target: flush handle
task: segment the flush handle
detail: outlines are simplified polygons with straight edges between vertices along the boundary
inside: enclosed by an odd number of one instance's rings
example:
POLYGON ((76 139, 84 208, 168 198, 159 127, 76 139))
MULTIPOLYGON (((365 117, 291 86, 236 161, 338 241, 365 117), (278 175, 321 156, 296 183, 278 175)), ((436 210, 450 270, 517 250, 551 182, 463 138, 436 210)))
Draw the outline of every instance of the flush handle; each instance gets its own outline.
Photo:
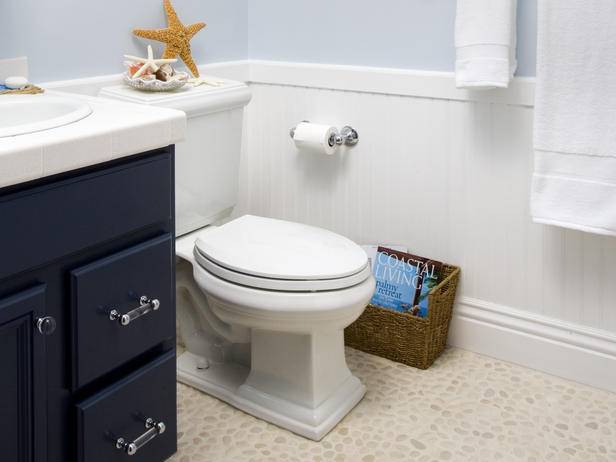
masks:
POLYGON ((160 301, 157 299, 151 299, 145 295, 140 297, 140 306, 130 311, 125 314, 121 314, 117 309, 112 309, 109 313, 109 319, 112 321, 116 321, 122 326, 128 326, 133 321, 153 311, 157 311, 160 306, 160 301))
POLYGON ((157 422, 151 418, 147 418, 145 421, 146 432, 141 435, 131 442, 126 441, 124 438, 118 438, 115 445, 117 449, 124 451, 127 454, 131 456, 136 454, 138 450, 147 444, 159 435, 165 432, 166 428, 165 424, 162 422, 157 422))

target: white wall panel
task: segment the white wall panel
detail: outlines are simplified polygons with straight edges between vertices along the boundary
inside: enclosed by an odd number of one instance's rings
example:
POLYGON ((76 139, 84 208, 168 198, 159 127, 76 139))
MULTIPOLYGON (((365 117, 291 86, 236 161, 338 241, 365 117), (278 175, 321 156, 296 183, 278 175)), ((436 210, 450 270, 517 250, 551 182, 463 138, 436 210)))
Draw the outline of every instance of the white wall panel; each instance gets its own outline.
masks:
MULTIPOLYGON (((510 88, 486 92, 456 91, 452 73, 331 65, 243 60, 202 66, 204 74, 249 81, 255 93, 245 116, 240 182, 240 199, 234 214, 251 213, 310 223, 345 234, 361 243, 386 242, 404 244, 415 252, 462 266, 462 280, 449 337, 450 344, 616 392, 616 239, 532 224, 529 215, 529 194, 532 165, 532 110, 534 79, 515 78, 510 88), (289 127, 304 119, 341 126, 350 123, 360 131, 360 144, 330 157, 298 153, 288 135, 289 127)), ((48 88, 96 96, 101 87, 119 83, 120 74, 44 84, 48 88)))
POLYGON ((355 92, 255 83, 253 100, 249 106, 241 175, 240 202, 235 213, 251 213, 304 222, 338 231, 361 243, 389 242, 407 245, 413 252, 460 265, 464 273, 460 295, 572 323, 616 333, 616 239, 532 224, 529 214, 529 195, 532 166, 532 108, 520 105, 355 92), (289 137, 288 129, 302 119, 339 126, 351 124, 360 132, 360 144, 330 157, 298 152, 289 137))

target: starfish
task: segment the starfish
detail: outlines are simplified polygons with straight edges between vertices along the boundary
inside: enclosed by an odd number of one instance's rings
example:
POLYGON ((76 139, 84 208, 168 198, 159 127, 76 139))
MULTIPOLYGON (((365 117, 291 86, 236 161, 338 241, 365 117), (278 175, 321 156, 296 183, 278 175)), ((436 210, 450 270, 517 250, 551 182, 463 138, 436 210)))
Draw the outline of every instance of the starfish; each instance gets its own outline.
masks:
POLYGON ((216 87, 220 86, 224 84, 224 81, 217 80, 213 80, 205 77, 195 77, 197 78, 192 78, 187 81, 192 84, 195 87, 202 85, 212 86, 216 87))
POLYGON ((131 77, 138 78, 150 68, 154 73, 158 71, 159 67, 159 64, 173 63, 177 61, 177 59, 154 59, 152 47, 148 45, 148 58, 142 58, 130 55, 124 55, 125 58, 136 63, 143 63, 142 67, 131 77))
POLYGON ((185 26, 180 21, 170 1, 171 0, 163 0, 163 4, 165 9, 168 25, 167 29, 156 29, 152 30, 144 29, 137 29, 133 30, 134 35, 140 37, 154 40, 165 43, 166 47, 163 53, 163 58, 174 58, 179 55, 194 77, 199 77, 199 72, 191 54, 190 41, 206 24, 201 22, 185 26))

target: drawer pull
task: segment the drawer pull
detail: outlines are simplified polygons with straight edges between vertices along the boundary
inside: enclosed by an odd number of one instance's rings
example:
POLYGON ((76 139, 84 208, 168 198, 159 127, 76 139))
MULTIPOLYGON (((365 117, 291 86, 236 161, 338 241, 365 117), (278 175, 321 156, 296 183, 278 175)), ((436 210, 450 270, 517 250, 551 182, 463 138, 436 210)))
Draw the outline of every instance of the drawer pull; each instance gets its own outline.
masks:
POLYGON ((146 296, 142 296, 140 299, 140 306, 132 310, 125 314, 121 314, 118 310, 114 309, 109 312, 109 319, 112 321, 118 321, 121 326, 128 326, 132 321, 152 311, 158 310, 160 306, 160 301, 157 299, 150 299, 146 296))
POLYGON ((157 436, 165 432, 166 428, 165 424, 162 422, 157 422, 151 418, 147 418, 145 422, 146 432, 141 435, 131 442, 127 442, 124 438, 118 438, 116 441, 116 448, 123 451, 127 454, 131 456, 137 453, 137 451, 154 439, 157 436))

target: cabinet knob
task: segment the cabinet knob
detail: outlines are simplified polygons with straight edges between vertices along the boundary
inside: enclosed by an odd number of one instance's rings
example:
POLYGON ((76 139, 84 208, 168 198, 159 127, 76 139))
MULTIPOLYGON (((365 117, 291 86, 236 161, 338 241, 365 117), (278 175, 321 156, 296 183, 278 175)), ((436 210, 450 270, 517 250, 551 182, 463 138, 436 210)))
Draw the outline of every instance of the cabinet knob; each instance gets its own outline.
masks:
POLYGON ((57 324, 55 319, 51 316, 44 316, 46 317, 41 317, 36 320, 36 327, 39 333, 43 335, 51 335, 55 331, 57 324))

